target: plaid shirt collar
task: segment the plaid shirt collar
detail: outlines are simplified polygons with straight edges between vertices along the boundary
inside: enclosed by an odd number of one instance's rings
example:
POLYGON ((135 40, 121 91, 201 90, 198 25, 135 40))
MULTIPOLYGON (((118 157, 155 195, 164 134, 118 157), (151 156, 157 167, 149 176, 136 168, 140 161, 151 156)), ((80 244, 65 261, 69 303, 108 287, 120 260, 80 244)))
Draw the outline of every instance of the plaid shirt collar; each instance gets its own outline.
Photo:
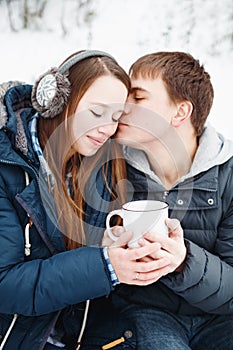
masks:
POLYGON ((39 115, 38 111, 37 113, 33 115, 29 122, 29 128, 31 136, 32 141, 33 149, 39 160, 40 166, 40 171, 44 178, 50 179, 50 182, 52 186, 54 183, 52 173, 43 155, 43 153, 41 147, 39 143, 37 132, 37 120, 39 116, 39 115))

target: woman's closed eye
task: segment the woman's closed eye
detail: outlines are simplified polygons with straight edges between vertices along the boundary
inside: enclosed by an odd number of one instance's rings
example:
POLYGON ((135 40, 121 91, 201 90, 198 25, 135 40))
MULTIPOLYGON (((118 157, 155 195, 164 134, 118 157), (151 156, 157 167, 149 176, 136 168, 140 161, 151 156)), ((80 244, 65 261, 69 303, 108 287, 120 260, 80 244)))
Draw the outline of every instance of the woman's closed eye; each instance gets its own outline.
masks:
MULTIPOLYGON (((95 108, 97 109, 92 108, 91 110, 90 108, 90 111, 94 116, 98 118, 103 117, 103 116, 108 114, 108 112, 107 111, 102 109, 102 110, 99 108, 95 108)), ((117 111, 113 113, 112 114, 112 121, 114 122, 118 122, 124 111, 122 110, 118 110, 120 111, 117 111)))
POLYGON ((99 118, 103 116, 104 112, 104 111, 97 110, 91 109, 90 110, 90 111, 94 116, 99 118))

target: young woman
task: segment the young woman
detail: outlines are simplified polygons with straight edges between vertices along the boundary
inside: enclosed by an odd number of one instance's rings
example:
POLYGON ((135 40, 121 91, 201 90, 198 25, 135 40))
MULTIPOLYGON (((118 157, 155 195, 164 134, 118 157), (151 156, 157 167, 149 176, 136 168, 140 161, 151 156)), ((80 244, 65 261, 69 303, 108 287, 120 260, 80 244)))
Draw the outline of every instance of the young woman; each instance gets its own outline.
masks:
POLYGON ((103 344, 113 341, 107 348, 112 348, 116 343, 123 342, 124 349, 133 347, 133 338, 128 326, 108 309, 107 299, 99 297, 108 295, 119 282, 144 285, 154 282, 153 272, 157 267, 156 262, 146 263, 138 260, 156 250, 157 244, 136 249, 126 249, 124 245, 130 238, 130 234, 123 236, 109 249, 99 247, 107 213, 116 203, 120 204, 123 199, 121 186, 116 193, 115 185, 124 178, 124 163, 118 159, 116 146, 109 140, 116 130, 119 118, 122 113, 130 84, 126 73, 109 54, 98 51, 82 51, 71 56, 57 69, 53 69, 40 78, 33 88, 29 85, 7 84, 1 86, 0 133, 0 295, 0 349, 8 350, 69 349, 79 348, 81 339, 83 348, 101 349, 103 344), (99 323, 91 340, 82 336, 85 324, 87 320, 86 336, 96 317, 99 323), (90 307, 90 312, 87 318, 89 299, 99 298, 90 307), (105 321, 111 318, 107 333, 101 318, 105 321), (140 281, 134 278, 140 272, 140 281), (121 339, 115 342, 116 337, 121 339))

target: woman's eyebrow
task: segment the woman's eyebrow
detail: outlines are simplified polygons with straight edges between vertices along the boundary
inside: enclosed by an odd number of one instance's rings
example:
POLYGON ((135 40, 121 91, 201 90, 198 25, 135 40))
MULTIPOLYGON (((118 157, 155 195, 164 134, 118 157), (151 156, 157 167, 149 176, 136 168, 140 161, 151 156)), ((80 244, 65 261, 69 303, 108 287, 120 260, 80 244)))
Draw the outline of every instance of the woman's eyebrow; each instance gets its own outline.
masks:
POLYGON ((102 103, 100 102, 90 101, 90 104, 95 105, 101 106, 104 107, 108 107, 108 104, 102 103))
MULTIPOLYGON (((105 108, 107 108, 112 104, 107 104, 99 102, 93 102, 95 101, 89 103, 94 106, 101 106, 105 108)), ((117 112, 124 112, 124 109, 120 108, 119 109, 117 112)))
POLYGON ((145 89, 141 87, 139 87, 135 86, 137 87, 133 87, 130 89, 130 93, 140 92, 144 92, 148 93, 149 92, 145 89))

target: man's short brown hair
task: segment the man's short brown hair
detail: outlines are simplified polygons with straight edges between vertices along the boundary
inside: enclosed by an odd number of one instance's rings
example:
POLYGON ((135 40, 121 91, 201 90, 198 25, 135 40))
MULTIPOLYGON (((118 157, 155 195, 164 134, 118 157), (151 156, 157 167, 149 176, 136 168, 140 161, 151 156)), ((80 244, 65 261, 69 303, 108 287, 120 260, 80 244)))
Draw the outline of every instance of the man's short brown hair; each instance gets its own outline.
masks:
POLYGON ((147 78, 154 79, 160 76, 164 82, 166 88, 169 96, 173 102, 180 102, 183 100, 189 100, 193 105, 193 110, 191 118, 192 123, 198 137, 202 133, 204 125, 211 109, 213 101, 214 93, 209 74, 205 70, 203 66, 194 57, 187 53, 181 52, 159 52, 145 55, 138 59, 130 68, 129 72, 131 77, 136 78, 140 77, 147 79, 147 78))

